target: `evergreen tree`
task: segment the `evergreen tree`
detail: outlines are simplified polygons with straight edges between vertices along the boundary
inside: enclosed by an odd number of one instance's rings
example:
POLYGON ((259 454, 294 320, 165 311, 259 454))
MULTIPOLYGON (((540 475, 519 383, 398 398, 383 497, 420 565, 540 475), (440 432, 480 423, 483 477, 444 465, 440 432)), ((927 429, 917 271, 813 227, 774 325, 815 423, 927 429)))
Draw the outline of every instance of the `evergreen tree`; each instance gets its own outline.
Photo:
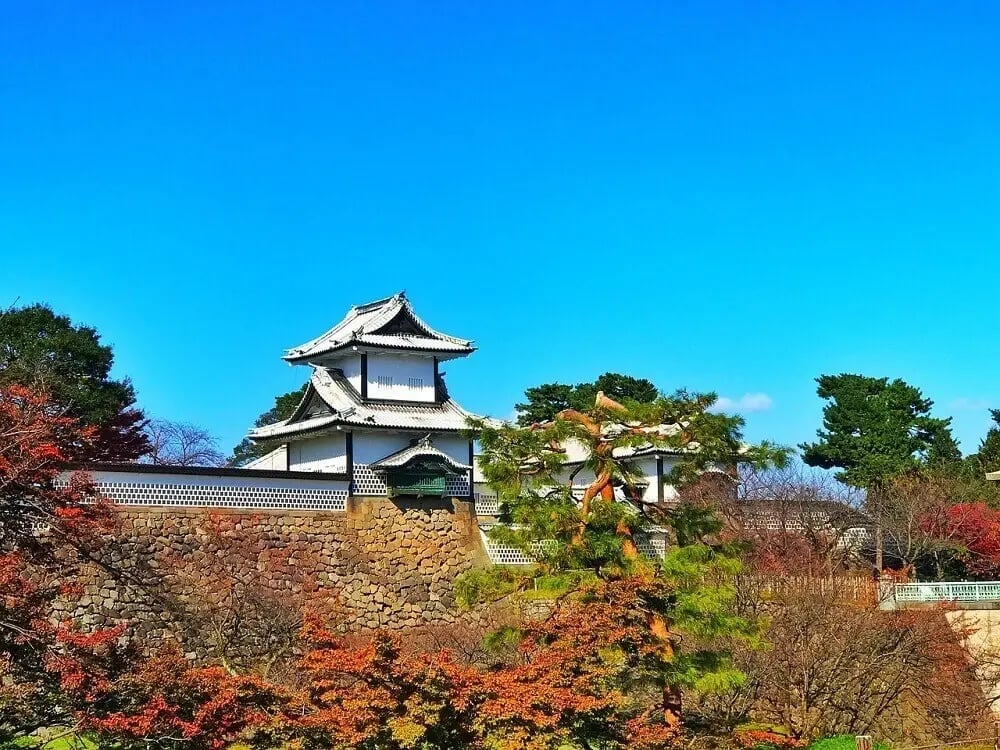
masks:
POLYGON ((933 428, 930 445, 925 454, 925 463, 929 468, 942 470, 953 473, 961 470, 963 458, 959 445, 952 435, 949 425, 950 419, 946 420, 939 420, 940 424, 933 428))
POLYGON ((884 485, 892 477, 933 461, 955 461, 960 455, 950 432, 950 419, 931 418, 932 401, 923 397, 921 391, 899 379, 876 378, 852 374, 822 375, 817 379, 819 396, 827 401, 823 411, 823 429, 817 431, 818 442, 801 444, 804 463, 828 469, 838 468, 837 478, 846 484, 871 491, 884 485))
POLYGON ((838 375, 824 375, 817 378, 819 396, 827 401, 823 411, 823 429, 817 431, 818 442, 801 444, 804 463, 814 466, 839 469, 835 476, 846 484, 866 490, 866 502, 875 518, 875 567, 881 569, 883 565, 883 525, 891 510, 886 501, 886 488, 893 479, 922 466, 947 473, 961 468, 961 456, 950 430, 950 420, 931 417, 932 400, 923 397, 919 389, 899 379, 876 378, 847 373, 838 375))
POLYGON ((524 426, 553 420, 559 412, 570 408, 583 411, 591 407, 598 392, 602 392, 610 398, 623 403, 633 402, 652 403, 659 395, 657 388, 650 380, 609 372, 599 376, 595 382, 572 385, 551 383, 529 388, 525 392, 526 402, 517 404, 515 408, 518 413, 518 424, 524 426))
MULTIPOLYGON (((288 419, 292 414, 304 396, 308 384, 303 384, 301 388, 276 396, 272 407, 258 416, 254 423, 254 427, 262 427, 288 419)), ((245 437, 241 442, 234 447, 232 455, 228 463, 232 466, 241 466, 268 453, 276 447, 272 444, 255 442, 245 437)))
MULTIPOLYGON (((551 587, 573 601, 601 600, 623 584, 632 598, 617 605, 622 624, 636 612, 644 613, 650 659, 621 677, 623 684, 611 687, 657 696, 662 725, 667 731, 680 731, 682 689, 693 687, 702 690, 731 685, 740 679, 722 652, 698 645, 719 637, 752 639, 751 625, 730 613, 731 589, 718 582, 736 571, 738 563, 725 547, 711 541, 721 526, 711 508, 683 505, 669 512, 651 508, 643 511, 614 499, 614 486, 633 482, 635 470, 617 449, 651 443, 684 456, 668 478, 677 487, 695 481, 706 468, 748 462, 760 467, 785 461, 785 452, 769 444, 746 446, 742 440, 743 418, 710 412, 715 395, 679 393, 646 403, 621 404, 599 392, 586 410, 564 409, 549 422, 525 428, 479 424, 482 472, 499 495, 503 522, 489 531, 493 539, 517 546, 537 559, 537 568, 526 570, 499 569, 465 575, 458 588, 465 601, 510 594, 522 588, 551 587), (585 448, 587 465, 595 477, 579 502, 560 479, 563 457, 559 447, 570 440, 585 448), (661 562, 639 555, 636 539, 654 524, 669 527, 674 544, 661 562)), ((605 658, 617 660, 629 658, 610 649, 605 658)))
POLYGON ((88 444, 83 460, 124 461, 134 460, 147 451, 149 446, 143 431, 145 416, 135 405, 135 392, 128 379, 113 379, 110 374, 114 359, 111 347, 101 344, 98 332, 90 326, 75 326, 67 316, 55 314, 48 306, 35 305, 0 312, 0 386, 17 384, 47 393, 52 402, 85 425, 97 428, 96 440, 88 444))
POLYGON ((556 414, 572 406, 575 386, 557 383, 550 383, 526 389, 525 394, 527 402, 516 404, 515 408, 518 413, 518 424, 525 426, 536 423, 546 422, 554 418, 556 414))
POLYGON ((994 423, 989 429, 980 443, 977 453, 972 456, 975 462, 978 472, 982 474, 989 472, 1000 470, 1000 409, 990 409, 991 416, 994 423))

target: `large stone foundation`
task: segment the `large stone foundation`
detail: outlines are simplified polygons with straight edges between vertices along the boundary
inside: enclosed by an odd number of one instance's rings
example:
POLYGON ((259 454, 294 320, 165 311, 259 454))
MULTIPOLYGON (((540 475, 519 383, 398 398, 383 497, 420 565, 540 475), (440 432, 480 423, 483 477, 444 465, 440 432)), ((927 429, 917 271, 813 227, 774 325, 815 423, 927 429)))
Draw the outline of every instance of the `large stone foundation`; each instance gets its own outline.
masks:
POLYGON ((272 600, 290 608, 312 608, 354 632, 379 628, 410 629, 456 622, 454 580, 461 572, 486 561, 472 505, 460 500, 390 500, 386 498, 351 498, 345 512, 311 511, 244 511, 192 508, 122 507, 120 533, 101 552, 101 564, 87 564, 78 580, 84 596, 72 605, 64 605, 58 616, 68 616, 90 629, 128 621, 145 636, 168 636, 179 613, 203 610, 234 587, 267 592, 272 600))

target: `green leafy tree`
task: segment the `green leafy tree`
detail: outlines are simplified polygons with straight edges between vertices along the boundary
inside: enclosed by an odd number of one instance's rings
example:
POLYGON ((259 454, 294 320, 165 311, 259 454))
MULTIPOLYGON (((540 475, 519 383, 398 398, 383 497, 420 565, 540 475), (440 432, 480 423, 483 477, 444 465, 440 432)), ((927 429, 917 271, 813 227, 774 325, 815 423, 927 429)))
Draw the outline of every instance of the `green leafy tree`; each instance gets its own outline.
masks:
POLYGON ((991 416, 994 423, 989 429, 980 444, 977 452, 970 457, 974 463, 977 473, 983 474, 994 471, 1000 470, 1000 409, 990 409, 991 416))
POLYGON ((518 423, 523 426, 550 420, 558 413, 571 407, 575 386, 557 383, 550 383, 526 389, 525 394, 527 402, 516 404, 515 408, 518 413, 518 423))
POLYGON ((942 469, 946 471, 960 471, 963 459, 960 447, 950 431, 949 420, 939 420, 940 423, 932 430, 931 443, 925 454, 925 462, 928 467, 942 469))
POLYGON ((828 402, 823 409, 823 428, 817 431, 818 441, 801 445, 804 463, 828 469, 839 469, 835 477, 846 484, 870 491, 883 486, 891 478, 935 460, 954 460, 959 453, 950 431, 950 420, 929 416, 933 402, 923 396, 919 389, 899 379, 876 378, 852 374, 822 375, 817 379, 819 396, 828 402))
MULTIPOLYGON (((549 589, 573 600, 627 580, 635 597, 619 609, 623 620, 641 611, 651 639, 658 644, 657 658, 619 678, 626 684, 616 686, 648 697, 657 703, 664 727, 679 732, 682 690, 731 686, 741 676, 731 668, 725 653, 704 645, 718 638, 751 639, 753 627, 730 612, 731 589, 720 582, 737 571, 738 562, 728 549, 712 541, 721 526, 711 507, 684 505, 670 511, 650 508, 644 511, 615 499, 614 486, 634 482, 636 470, 618 449, 652 443, 682 455, 669 480, 681 487, 694 481, 709 467, 747 462, 762 467, 785 462, 785 451, 767 443, 750 447, 742 441, 743 418, 711 412, 716 395, 680 392, 648 402, 618 402, 599 392, 586 410, 565 409, 548 422, 521 427, 479 424, 482 472, 498 494, 503 522, 489 532, 495 540, 514 545, 538 559, 537 568, 523 571, 504 569, 469 574, 460 583, 459 594, 468 601, 515 594, 521 590, 549 589), (570 440, 582 446, 595 479, 578 501, 563 478, 561 446, 570 440), (669 527, 673 545, 662 561, 640 555, 636 539, 650 532, 652 524, 669 527)), ((608 659, 621 659, 622 655, 609 651, 608 659)))
POLYGON ((923 396, 919 389, 899 379, 877 378, 847 373, 838 375, 824 375, 817 378, 819 396, 828 402, 823 410, 823 428, 817 431, 818 441, 801 445, 804 463, 828 469, 839 469, 835 476, 843 483, 866 490, 866 503, 875 517, 875 565, 880 570, 883 565, 883 528, 887 514, 891 515, 886 489, 891 481, 907 472, 922 468, 939 471, 960 465, 961 456, 950 430, 950 419, 933 418, 930 414, 933 402, 923 396))
MULTIPOLYGON (((308 384, 303 384, 301 388, 276 396, 272 407, 258 416, 254 423, 254 427, 261 427, 279 422, 289 418, 305 394, 308 384)), ((232 456, 229 460, 230 466, 241 466, 264 455, 274 449, 275 445, 267 443, 257 443, 245 437, 239 444, 234 447, 232 456)))
POLYGON ((0 311, 0 385, 16 384, 46 392, 53 402, 82 424, 98 428, 96 439, 82 458, 88 460, 119 461, 135 460, 150 448, 144 432, 145 416, 135 405, 135 392, 128 379, 113 379, 110 374, 114 359, 111 347, 102 344, 97 330, 88 326, 75 326, 67 316, 55 314, 48 306, 36 305, 0 311))
POLYGON ((526 402, 517 404, 515 408, 518 413, 518 424, 525 426, 552 420, 560 412, 566 409, 586 410, 592 405, 598 392, 603 392, 606 396, 623 403, 633 402, 650 403, 656 400, 659 394, 657 388, 650 380, 609 372, 599 376, 595 382, 572 385, 551 383, 529 388, 525 392, 526 402))

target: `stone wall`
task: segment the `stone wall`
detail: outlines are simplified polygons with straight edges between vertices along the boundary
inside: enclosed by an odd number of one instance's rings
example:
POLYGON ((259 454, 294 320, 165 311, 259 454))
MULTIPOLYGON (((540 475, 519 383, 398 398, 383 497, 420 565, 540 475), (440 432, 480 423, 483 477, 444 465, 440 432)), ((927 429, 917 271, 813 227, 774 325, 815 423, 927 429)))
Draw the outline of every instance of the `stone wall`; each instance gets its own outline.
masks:
POLYGON ((212 609, 216 601, 239 592, 265 593, 272 606, 315 609, 356 632, 376 628, 410 629, 456 622, 454 578, 474 565, 487 563, 471 503, 455 500, 392 501, 386 498, 353 498, 344 512, 304 511, 243 512, 193 508, 128 507, 121 510, 121 531, 102 552, 102 564, 88 565, 80 580, 84 594, 77 607, 62 612, 88 627, 108 625, 125 620, 134 623, 141 634, 158 636, 172 631, 177 618, 212 609))

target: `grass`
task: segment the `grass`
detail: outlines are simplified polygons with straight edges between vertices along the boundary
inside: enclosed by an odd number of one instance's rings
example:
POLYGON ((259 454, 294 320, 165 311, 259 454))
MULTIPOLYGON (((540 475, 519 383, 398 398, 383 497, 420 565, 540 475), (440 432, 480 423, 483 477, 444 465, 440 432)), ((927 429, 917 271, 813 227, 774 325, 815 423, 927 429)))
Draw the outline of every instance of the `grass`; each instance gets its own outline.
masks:
POLYGON ((43 736, 31 736, 18 738, 12 742, 0 745, 0 750, 9 750, 30 748, 34 750, 95 750, 98 746, 90 739, 75 734, 71 734, 50 740, 46 740, 43 736))
MULTIPOLYGON (((840 735, 838 736, 823 738, 815 741, 809 745, 808 750, 855 750, 856 746, 856 741, 854 735, 840 735)), ((890 746, 884 742, 876 742, 873 746, 873 750, 890 750, 890 746)))

